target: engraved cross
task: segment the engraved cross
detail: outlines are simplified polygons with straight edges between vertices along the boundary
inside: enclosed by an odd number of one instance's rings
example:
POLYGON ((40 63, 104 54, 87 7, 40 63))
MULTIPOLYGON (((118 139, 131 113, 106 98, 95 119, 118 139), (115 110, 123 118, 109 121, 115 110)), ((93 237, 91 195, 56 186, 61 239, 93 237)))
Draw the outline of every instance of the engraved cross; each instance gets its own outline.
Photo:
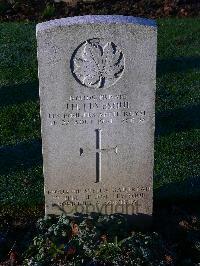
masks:
MULTIPOLYGON (((100 182, 101 180, 101 161, 102 153, 105 152, 114 151, 116 155, 118 151, 118 147, 116 146, 114 147, 102 148, 101 144, 101 140, 102 134, 101 136, 102 131, 101 129, 97 129, 95 130, 96 134, 96 183, 100 182)), ((84 153, 94 153, 94 151, 90 149, 86 149, 80 148, 80 156, 84 153)))

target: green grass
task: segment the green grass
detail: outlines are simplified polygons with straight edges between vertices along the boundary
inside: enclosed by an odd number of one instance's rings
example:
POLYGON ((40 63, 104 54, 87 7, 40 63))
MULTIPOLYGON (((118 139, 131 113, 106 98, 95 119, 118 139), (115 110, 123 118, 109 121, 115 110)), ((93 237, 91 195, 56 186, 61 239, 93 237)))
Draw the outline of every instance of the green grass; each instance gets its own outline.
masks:
MULTIPOLYGON (((158 56, 157 79, 156 112, 155 164, 154 186, 156 199, 167 199, 174 200, 193 198, 200 194, 200 148, 200 50, 199 46, 200 38, 200 19, 173 19, 158 19, 158 56)), ((40 205, 44 202, 43 189, 42 163, 40 138, 40 126, 37 69, 35 27, 34 23, 1 23, 0 30, 0 143, 1 150, 0 169, 0 206, 7 206, 16 209, 20 206, 30 207, 40 205)))
POLYGON ((155 151, 155 174, 154 179, 155 197, 158 199, 164 198, 174 201, 178 199, 186 199, 197 197, 200 193, 200 92, 200 50, 199 46, 200 38, 200 19, 162 19, 158 21, 158 54, 157 77, 156 114, 156 128, 155 151))

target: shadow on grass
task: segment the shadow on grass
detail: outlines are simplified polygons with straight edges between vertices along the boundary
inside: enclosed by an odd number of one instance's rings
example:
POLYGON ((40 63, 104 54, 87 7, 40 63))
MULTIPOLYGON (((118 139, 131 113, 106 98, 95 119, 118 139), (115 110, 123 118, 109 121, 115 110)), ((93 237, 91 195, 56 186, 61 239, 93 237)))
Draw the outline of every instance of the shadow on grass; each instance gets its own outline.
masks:
POLYGON ((9 86, 0 87, 0 107, 6 106, 9 105, 22 103, 28 101, 35 101, 39 99, 39 92, 38 88, 39 86, 38 81, 33 82, 19 85, 9 86))
MULTIPOLYGON (((39 99, 39 92, 38 88, 39 86, 38 81, 32 81, 32 82, 24 84, 9 86, 0 87, 0 106, 4 106, 21 103, 28 101, 35 101, 39 99)), ((189 70, 190 69, 200 69, 200 57, 178 57, 176 58, 162 59, 158 59, 157 64, 157 76, 161 76, 166 73, 179 72, 185 72, 189 70)))
POLYGON ((200 57, 174 57, 176 58, 163 59, 159 59, 158 57, 157 66, 157 74, 158 76, 162 76, 163 74, 177 72, 186 72, 190 69, 196 69, 200 70, 200 57))
POLYGON ((186 200, 192 200, 190 199, 196 200, 200 199, 200 176, 191 176, 193 177, 189 177, 183 181, 178 182, 174 183, 165 184, 161 187, 154 190, 154 199, 157 201, 164 201, 173 203, 174 202, 186 200))
POLYGON ((156 121, 155 136, 158 136, 167 135, 173 132, 178 132, 187 131, 193 129, 200 129, 200 105, 193 105, 195 106, 190 106, 185 108, 181 108, 170 111, 161 112, 156 114, 156 121))
MULTIPOLYGON (((30 168, 35 165, 42 165, 41 140, 34 140, 18 144, 15 146, 7 146, 0 148, 1 157, 0 162, 0 174, 7 174, 16 171, 30 168)), ((188 130, 200 128, 200 105, 196 105, 178 109, 162 112, 156 114, 156 127, 155 136, 160 136, 167 135, 173 132, 189 131, 188 130)), ((36 81, 20 85, 10 86, 0 88, 0 105, 1 107, 9 105, 22 103, 28 101, 35 101, 39 99, 38 86, 38 81, 36 81)), ((157 66, 158 76, 168 72, 181 72, 188 71, 189 69, 200 68, 200 57, 179 57, 177 58, 164 59, 158 60, 157 66)))
MULTIPOLYGON (((34 81, 29 83, 17 85, 0 87, 0 106, 4 106, 21 103, 32 100, 34 101, 39 99, 38 81, 34 81)), ((190 69, 200 69, 200 57, 179 57, 175 58, 163 59, 158 59, 157 66, 157 75, 160 76, 163 74, 167 73, 178 72, 185 72, 189 70, 190 69)))
POLYGON ((0 164, 0 175, 8 174, 12 172, 27 169, 37 165, 42 165, 42 155, 41 144, 41 140, 38 139, 33 141, 21 143, 17 145, 13 146, 9 146, 1 147, 0 150, 1 157, 0 164))
MULTIPOLYGON (((37 140, 29 141, 21 143, 15 146, 5 146, 0 148, 1 157, 0 162, 0 174, 8 174, 17 171, 30 168, 37 165, 42 165, 42 155, 41 140, 37 140)), ((188 130, 200 128, 200 106, 190 106, 190 107, 178 109, 171 111, 167 111, 156 114, 156 126, 155 137, 160 136, 167 135, 171 133, 176 132, 188 131, 188 130)))

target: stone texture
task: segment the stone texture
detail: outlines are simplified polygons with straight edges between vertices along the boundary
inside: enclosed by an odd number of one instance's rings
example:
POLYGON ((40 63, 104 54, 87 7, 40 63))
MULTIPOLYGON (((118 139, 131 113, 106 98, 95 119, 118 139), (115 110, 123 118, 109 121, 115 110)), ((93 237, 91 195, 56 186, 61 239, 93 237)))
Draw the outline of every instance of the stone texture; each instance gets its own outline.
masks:
POLYGON ((152 198, 154 150, 154 117, 156 70, 156 34, 157 29, 154 21, 140 18, 117 16, 86 16, 61 19, 38 24, 37 30, 39 74, 41 110, 45 189, 45 204, 46 214, 59 214, 63 211, 68 214, 76 212, 86 213, 95 212, 152 215, 152 198))

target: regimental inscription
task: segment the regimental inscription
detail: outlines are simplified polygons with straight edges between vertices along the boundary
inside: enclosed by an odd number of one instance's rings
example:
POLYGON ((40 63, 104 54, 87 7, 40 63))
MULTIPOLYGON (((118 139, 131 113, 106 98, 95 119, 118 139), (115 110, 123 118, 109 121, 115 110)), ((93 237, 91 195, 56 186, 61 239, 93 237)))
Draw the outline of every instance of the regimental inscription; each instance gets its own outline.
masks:
POLYGON ((71 62, 72 73, 78 82, 87 87, 94 88, 107 88, 111 86, 117 82, 121 77, 124 71, 125 63, 124 55, 122 51, 118 47, 115 43, 111 42, 105 42, 103 39, 95 38, 86 41, 77 48, 74 53, 72 57, 71 62))
POLYGON ((67 100, 65 105, 64 112, 56 113, 53 112, 49 113, 47 118, 51 126, 71 126, 69 125, 78 126, 84 126, 93 125, 96 127, 100 127, 103 125, 121 124, 122 125, 132 124, 132 125, 136 124, 140 125, 144 124, 149 113, 145 110, 134 109, 134 107, 128 98, 126 94, 113 95, 103 94, 104 95, 80 96, 70 96, 67 100))

